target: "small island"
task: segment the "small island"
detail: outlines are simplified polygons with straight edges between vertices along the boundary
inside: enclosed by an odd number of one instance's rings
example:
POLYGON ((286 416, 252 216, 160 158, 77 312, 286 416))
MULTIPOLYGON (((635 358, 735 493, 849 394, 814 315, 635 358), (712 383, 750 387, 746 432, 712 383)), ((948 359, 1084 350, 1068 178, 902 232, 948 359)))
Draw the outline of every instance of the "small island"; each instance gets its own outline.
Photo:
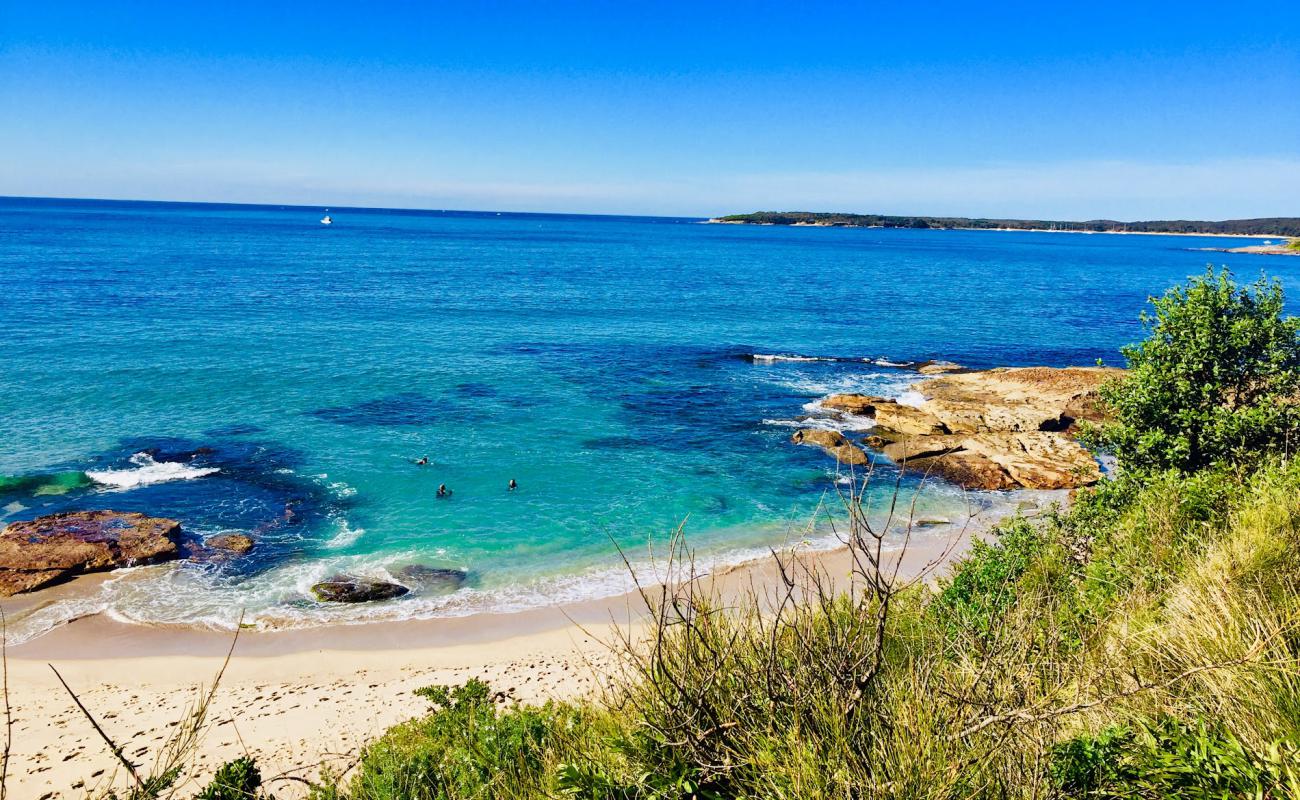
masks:
POLYGON ((795 211, 790 212, 764 211, 715 217, 708 222, 716 224, 786 225, 793 226, 941 229, 1012 230, 1093 233, 1122 233, 1300 237, 1300 218, 1279 217, 1214 221, 1167 220, 1123 222, 1114 220, 1062 221, 926 216, 899 216, 868 214, 795 211))

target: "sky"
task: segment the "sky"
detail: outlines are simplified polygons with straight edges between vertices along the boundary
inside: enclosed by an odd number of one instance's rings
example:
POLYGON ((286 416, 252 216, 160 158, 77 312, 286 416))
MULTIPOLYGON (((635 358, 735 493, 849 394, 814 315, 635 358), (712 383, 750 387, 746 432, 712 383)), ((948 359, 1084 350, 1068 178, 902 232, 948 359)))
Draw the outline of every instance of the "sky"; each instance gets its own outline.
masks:
POLYGON ((84 2, 0 0, 0 195, 706 216, 756 210, 809 210, 1062 219, 1228 218, 1300 215, 1300 17, 1293 2, 952 3, 944 2, 779 3, 357 2, 84 2))

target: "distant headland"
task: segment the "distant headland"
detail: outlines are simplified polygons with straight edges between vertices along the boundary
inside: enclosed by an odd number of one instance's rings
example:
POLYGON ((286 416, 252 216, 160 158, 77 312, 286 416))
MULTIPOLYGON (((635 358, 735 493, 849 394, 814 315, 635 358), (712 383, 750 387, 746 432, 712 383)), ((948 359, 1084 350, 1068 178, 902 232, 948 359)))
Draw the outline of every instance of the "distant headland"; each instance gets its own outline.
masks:
POLYGON ((733 214, 710 219, 709 223, 730 224, 937 229, 973 229, 1055 231, 1090 233, 1131 233, 1300 237, 1300 218, 1279 217, 1215 221, 1167 220, 1124 222, 1111 220, 1065 221, 922 216, 894 216, 886 215, 795 211, 791 212, 763 212, 733 214))

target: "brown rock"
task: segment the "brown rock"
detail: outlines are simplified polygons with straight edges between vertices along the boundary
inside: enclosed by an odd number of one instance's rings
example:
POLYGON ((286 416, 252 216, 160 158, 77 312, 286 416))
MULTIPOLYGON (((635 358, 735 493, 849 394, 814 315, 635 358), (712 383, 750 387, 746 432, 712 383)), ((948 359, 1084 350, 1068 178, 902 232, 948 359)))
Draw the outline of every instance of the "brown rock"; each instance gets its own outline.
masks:
POLYGON ((963 367, 954 363, 942 361, 927 361, 917 366, 917 372, 924 375, 934 375, 964 371, 963 367))
POLYGON ((885 430, 904 435, 935 435, 948 433, 947 427, 934 415, 925 410, 891 401, 878 403, 875 408, 875 417, 876 425, 885 430))
POLYGON ((143 514, 106 511, 60 513, 9 524, 0 535, 0 597, 35 589, 74 575, 173 559, 179 554, 176 540, 180 532, 180 524, 175 520, 149 517, 143 514))
POLYGON ((864 465, 870 462, 868 454, 860 448, 852 444, 839 432, 816 429, 801 429, 792 434, 791 441, 796 444, 818 446, 834 457, 841 463, 851 465, 864 465))
POLYGON ((846 412, 851 414, 867 416, 874 414, 878 404, 883 402, 887 403, 893 402, 880 397, 857 394, 832 394, 822 400, 821 405, 828 409, 846 412))
POLYGON ((1014 488, 1059 489, 1091 485, 1100 479, 1099 467, 1087 450, 1066 435, 1055 432, 1034 431, 1030 432, 1008 432, 916 437, 888 445, 884 450, 886 456, 912 470, 923 471, 972 489, 1009 489, 1014 488))
POLYGON ((245 554, 251 551, 255 545, 253 539, 246 535, 240 534, 222 534, 206 539, 205 544, 211 548, 237 554, 245 554))
POLYGON ((947 375, 922 382, 916 387, 927 399, 923 406, 954 433, 973 433, 999 431, 1048 431, 1065 430, 1081 420, 1097 421, 1102 418, 1103 410, 1100 405, 1098 391, 1102 384, 1123 374, 1123 370, 1107 368, 1063 368, 1030 367, 1002 369, 947 375))

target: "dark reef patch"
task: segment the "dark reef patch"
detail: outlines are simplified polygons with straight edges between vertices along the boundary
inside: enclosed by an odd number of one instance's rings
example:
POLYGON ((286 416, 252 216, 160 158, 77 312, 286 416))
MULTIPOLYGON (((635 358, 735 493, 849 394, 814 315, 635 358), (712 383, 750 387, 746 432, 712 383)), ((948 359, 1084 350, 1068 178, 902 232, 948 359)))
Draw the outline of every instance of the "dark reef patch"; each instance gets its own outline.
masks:
POLYGON ((454 388, 455 393, 461 397, 473 399, 483 399, 494 398, 499 394, 496 388, 488 384, 476 382, 465 382, 457 385, 454 388))

